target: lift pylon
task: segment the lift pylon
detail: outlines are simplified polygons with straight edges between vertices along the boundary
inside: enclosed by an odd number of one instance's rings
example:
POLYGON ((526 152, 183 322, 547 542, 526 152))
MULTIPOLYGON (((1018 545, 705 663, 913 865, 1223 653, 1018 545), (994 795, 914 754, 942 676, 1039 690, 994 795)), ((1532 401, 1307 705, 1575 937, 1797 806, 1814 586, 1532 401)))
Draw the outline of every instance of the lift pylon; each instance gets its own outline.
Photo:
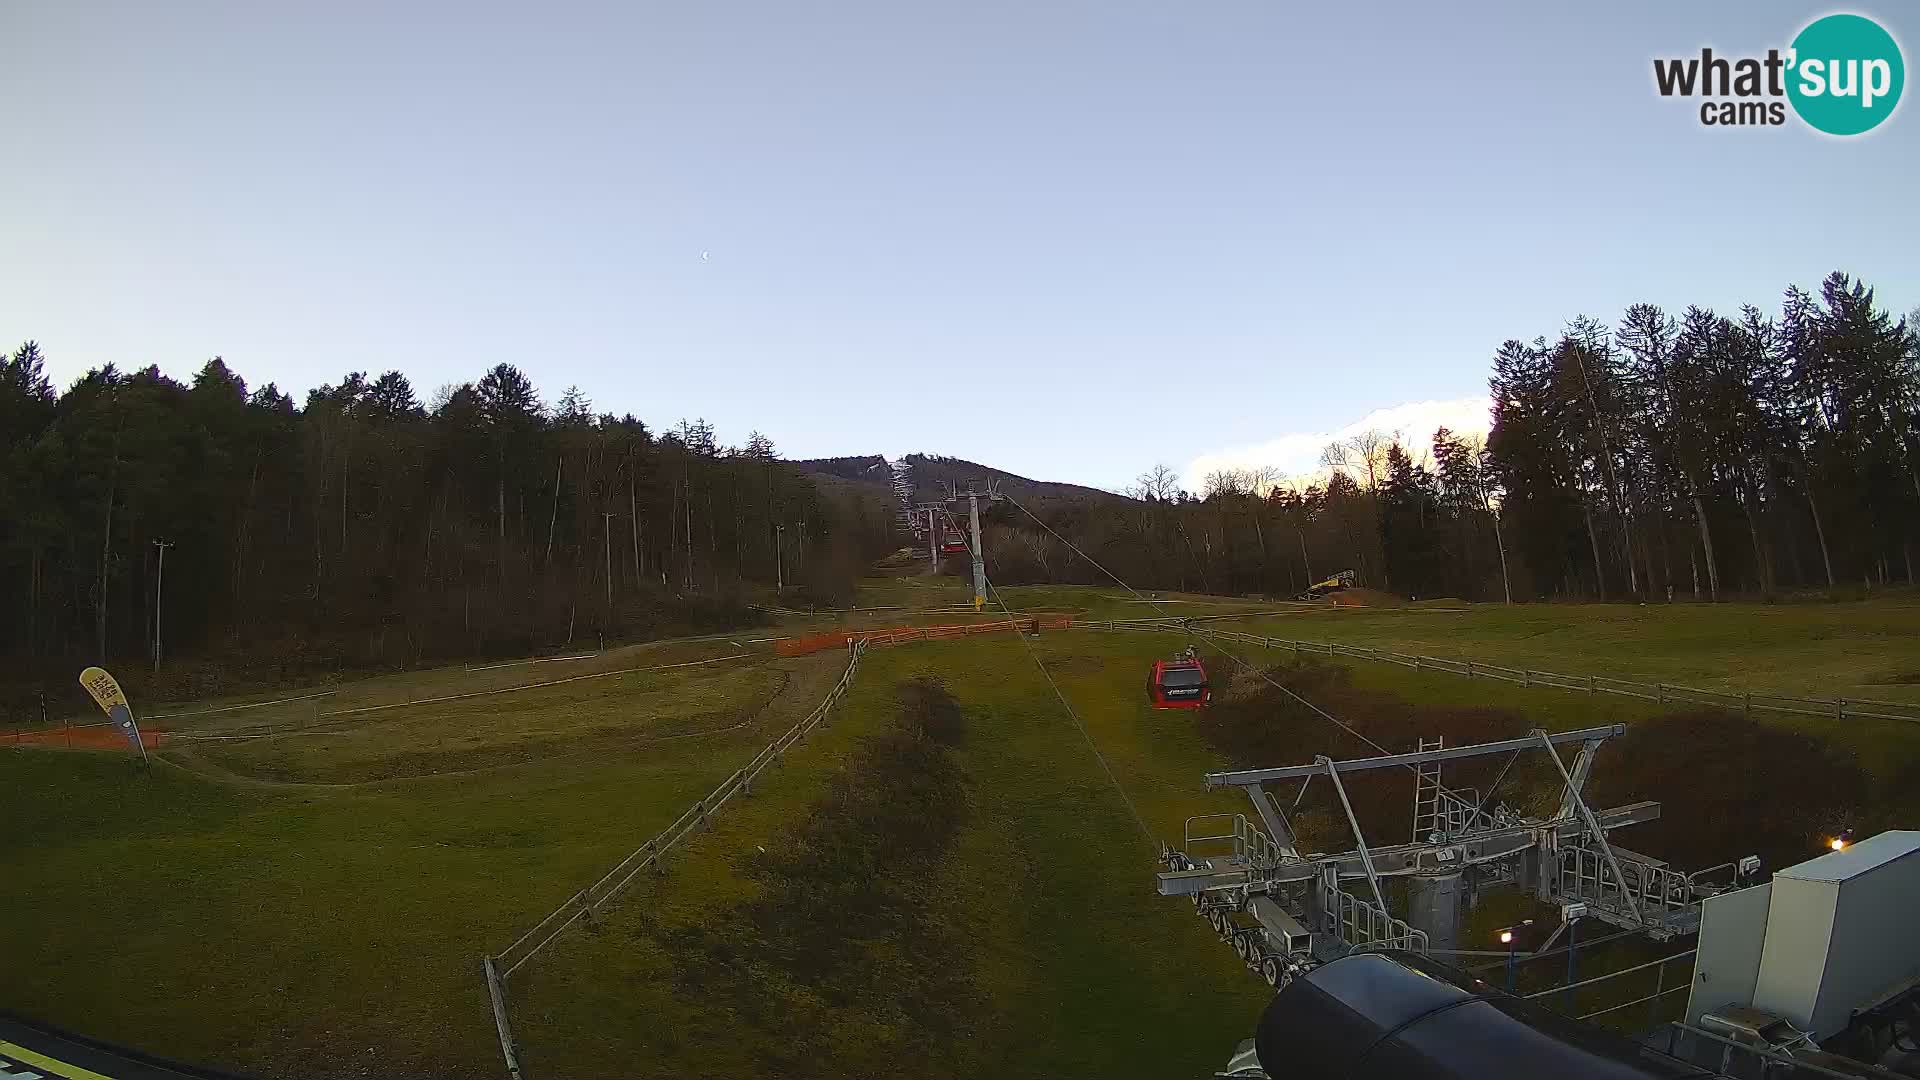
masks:
POLYGON ((973 605, 977 612, 986 604, 986 579, 979 518, 981 499, 990 502, 1005 499, 997 490, 997 481, 970 481, 966 490, 962 492, 948 485, 949 502, 957 505, 963 499, 967 505, 971 539, 970 550, 972 562, 973 605))

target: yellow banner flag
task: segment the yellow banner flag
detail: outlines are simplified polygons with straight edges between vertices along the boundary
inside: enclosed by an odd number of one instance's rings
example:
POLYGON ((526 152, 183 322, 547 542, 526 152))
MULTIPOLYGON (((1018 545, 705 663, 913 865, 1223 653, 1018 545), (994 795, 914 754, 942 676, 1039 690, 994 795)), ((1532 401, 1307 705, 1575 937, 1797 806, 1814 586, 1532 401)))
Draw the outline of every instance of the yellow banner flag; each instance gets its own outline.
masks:
POLYGON ((110 673, 99 667, 95 666, 84 669, 78 680, 103 711, 111 716, 114 705, 126 706, 128 701, 117 682, 110 673))
POLYGON ((102 668, 96 666, 85 668, 78 679, 83 687, 140 754, 144 761, 147 756, 145 746, 126 697, 114 677, 102 668))

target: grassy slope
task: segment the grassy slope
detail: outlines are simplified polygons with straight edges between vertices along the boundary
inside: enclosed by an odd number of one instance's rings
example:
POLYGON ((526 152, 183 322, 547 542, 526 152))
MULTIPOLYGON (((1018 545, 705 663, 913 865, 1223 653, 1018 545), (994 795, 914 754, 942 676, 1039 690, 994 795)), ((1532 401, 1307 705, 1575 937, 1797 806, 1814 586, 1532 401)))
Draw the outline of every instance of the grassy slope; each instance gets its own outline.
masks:
MULTIPOLYGON (((1188 904, 1154 895, 1152 853, 1104 773, 1018 644, 996 638, 872 651, 842 720, 805 752, 838 761, 854 737, 886 722, 897 681, 927 672, 944 679, 969 714, 963 757, 973 788, 973 813, 957 848, 929 890, 942 899, 938 909, 979 945, 973 955, 924 959, 964 967, 993 1005, 977 1034, 981 1076, 1155 1076, 1205 1074, 1247 1033, 1266 995, 1193 915, 1188 904)), ((599 936, 577 934, 541 960, 516 992, 515 1008, 530 1058, 569 1075, 751 1075, 756 1043, 781 1034, 744 1028, 676 992, 674 959, 660 944, 674 925, 701 920, 756 886, 739 871, 745 855, 801 810, 809 793, 796 787, 771 787, 696 843, 685 860, 727 872, 671 876, 623 905, 599 936)), ((1077 699, 1110 763, 1158 834, 1172 835, 1209 760, 1195 739, 1133 701, 1133 663, 1080 654, 1079 639, 1056 637, 1046 643, 1077 699), (1124 691, 1108 676, 1125 670, 1124 691)))
MULTIPOLYGON (((498 1070, 497 1054, 477 972, 480 953, 498 949, 705 792, 826 692, 841 658, 827 655, 782 663, 794 673, 787 694, 750 730, 658 748, 558 759, 481 772, 331 789, 220 785, 163 764, 147 777, 116 756, 33 751, 0 755, 0 866, 0 1002, 77 1029, 179 1057, 285 1076, 311 1075, 312 1054, 323 1053, 347 1075, 483 1076, 498 1070)), ((763 671, 694 669, 710 697, 763 671)))
MULTIPOLYGON (((779 719, 818 700, 840 659, 828 653, 796 664, 794 681, 760 728, 728 737, 565 755, 520 753, 517 765, 469 776, 391 781, 340 789, 217 786, 164 768, 143 779, 109 756, 0 753, 0 850, 0 1003, 156 1051, 279 1075, 305 1075, 316 1051, 348 1073, 494 1076, 499 1066, 476 970, 479 952, 498 948, 749 756, 779 719), (116 998, 107 988, 130 984, 150 991, 116 998), (389 1053, 405 1067, 366 1065, 389 1053)), ((997 637, 873 651, 842 722, 811 742, 750 802, 734 808, 662 880, 623 904, 600 935, 574 933, 516 977, 516 1015, 539 1075, 739 1074, 751 1058, 737 1031, 666 989, 671 966, 647 921, 697 921, 750 889, 735 860, 804 810, 855 735, 884 721, 894 681, 925 670, 944 677, 971 715, 964 757, 974 782, 975 814, 934 887, 979 947, 965 962, 997 1008, 977 1042, 983 1069, 1016 1075, 1190 1075, 1213 1067, 1250 1025, 1265 994, 1180 902, 1153 896, 1148 849, 1094 758, 1017 643, 997 637)), ((1475 607, 1469 611, 1320 611, 1261 620, 1269 633, 1677 682, 1912 699, 1918 688, 1870 683, 1905 671, 1920 618, 1910 603, 1764 608, 1475 607)), ((393 756, 437 749, 451 766, 473 747, 437 746, 465 708, 488 721, 486 742, 511 748, 528 727, 545 726, 559 746, 627 718, 641 735, 679 716, 757 700, 765 669, 631 675, 463 703, 432 724, 374 723, 360 759, 252 760, 247 749, 208 752, 206 759, 251 775, 339 780, 393 756), (622 714, 653 680, 682 690, 622 714)), ((1170 636, 1046 633, 1038 646, 1154 834, 1173 839, 1187 814, 1241 809, 1228 795, 1200 791, 1199 775, 1218 763, 1175 714, 1149 712, 1137 701, 1144 662, 1179 644, 1170 636)), ((1513 705, 1553 729, 1650 715, 1649 705, 1356 663, 1356 681, 1433 703, 1513 705)), ((419 696, 436 687, 491 686, 728 651, 469 673, 423 673, 355 685, 352 705, 419 696)), ((1016 608, 1084 611, 1096 619, 1156 614, 1105 589, 1009 589, 1016 608)), ((1878 764, 1913 759, 1920 733, 1886 725, 1832 733, 1878 764)), ((862 602, 965 599, 965 587, 946 578, 877 582, 862 602)), ((201 730, 234 730, 237 718, 194 720, 201 730)), ((1208 612, 1265 605, 1221 600, 1208 612)))
MULTIPOLYGON (((1444 657, 1485 659, 1503 665, 1733 691, 1768 691, 1787 695, 1920 702, 1920 684, 1893 681, 1920 670, 1920 605, 1909 599, 1814 605, 1476 605, 1466 609, 1312 610, 1303 614, 1233 621, 1249 633, 1363 645, 1444 657)), ((1439 704, 1505 704, 1539 708, 1559 717, 1624 722, 1669 711, 1626 698, 1524 688, 1494 681, 1415 672, 1387 664, 1354 660, 1356 679, 1415 700, 1439 704)), ((1853 751, 1868 769, 1884 777, 1920 763, 1920 724, 1850 718, 1844 726, 1821 717, 1755 712, 1764 721, 1817 736, 1853 751)))
POLYGON ((1249 632, 1386 647, 1431 655, 1482 658, 1513 666, 1734 690, 1744 689, 1920 702, 1920 601, 1900 599, 1858 603, 1773 605, 1475 605, 1460 608, 1356 609, 1313 608, 1296 615, 1250 620, 1249 632))

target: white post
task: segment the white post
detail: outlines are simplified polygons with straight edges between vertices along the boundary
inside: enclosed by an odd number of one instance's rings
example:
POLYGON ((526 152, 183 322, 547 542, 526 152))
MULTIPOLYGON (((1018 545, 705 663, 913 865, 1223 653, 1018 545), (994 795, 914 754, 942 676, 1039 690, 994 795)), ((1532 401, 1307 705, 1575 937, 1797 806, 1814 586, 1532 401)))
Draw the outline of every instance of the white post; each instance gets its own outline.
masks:
POLYGON ((157 674, 160 668, 162 655, 161 634, 161 608, 163 596, 162 587, 164 575, 164 556, 166 549, 174 545, 170 542, 156 539, 152 542, 158 551, 158 563, 156 573, 153 651, 153 671, 157 674))

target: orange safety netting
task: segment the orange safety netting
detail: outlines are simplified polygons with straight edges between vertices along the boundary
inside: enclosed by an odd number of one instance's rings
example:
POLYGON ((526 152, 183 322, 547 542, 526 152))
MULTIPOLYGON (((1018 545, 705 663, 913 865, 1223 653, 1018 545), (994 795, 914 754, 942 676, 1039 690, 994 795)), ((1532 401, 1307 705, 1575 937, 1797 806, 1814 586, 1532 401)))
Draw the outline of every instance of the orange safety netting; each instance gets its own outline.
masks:
MULTIPOLYGON (((108 724, 93 724, 81 726, 37 728, 0 732, 0 747, 23 746, 97 750, 130 749, 130 742, 115 725, 108 724)), ((161 747, 165 734, 165 730, 141 728, 141 741, 147 749, 161 747)))

